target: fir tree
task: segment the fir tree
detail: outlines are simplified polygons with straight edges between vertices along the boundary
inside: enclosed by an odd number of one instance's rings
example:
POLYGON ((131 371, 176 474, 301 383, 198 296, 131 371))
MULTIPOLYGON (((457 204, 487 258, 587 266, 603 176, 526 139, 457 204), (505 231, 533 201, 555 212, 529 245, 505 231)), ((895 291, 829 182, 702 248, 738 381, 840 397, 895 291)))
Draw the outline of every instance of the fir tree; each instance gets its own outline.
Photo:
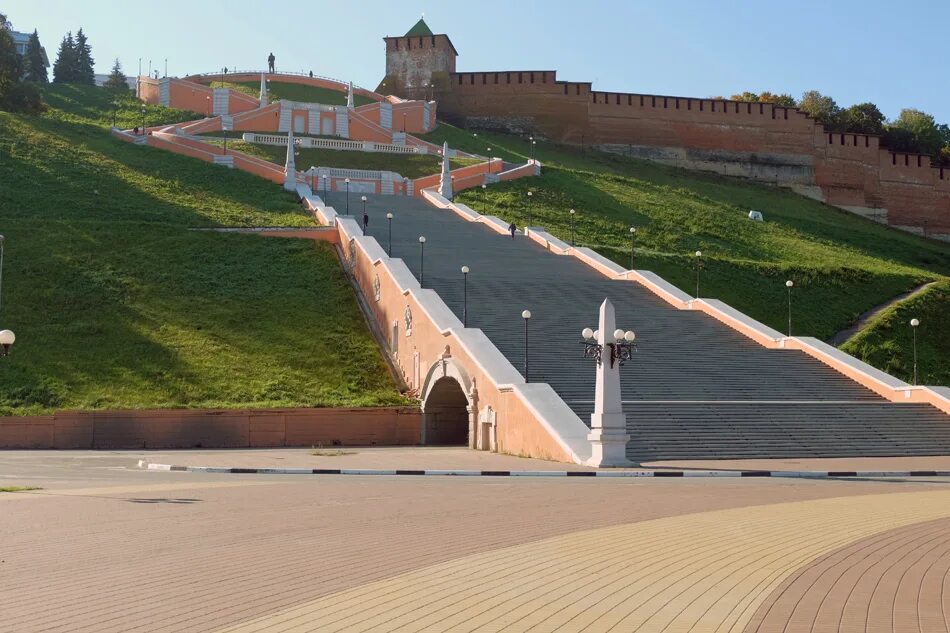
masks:
POLYGON ((95 85, 94 64, 94 60, 91 54, 91 48, 81 27, 77 33, 75 43, 76 65, 76 83, 92 85, 95 85))
POLYGON ((104 85, 105 87, 113 89, 121 89, 128 90, 129 88, 126 75, 123 73, 120 61, 116 58, 110 74, 104 85))
POLYGON ((54 83, 74 83, 76 80, 76 57, 75 42, 70 31, 64 37, 61 43, 56 60, 53 66, 53 79, 54 83))
POLYGON ((48 74, 37 30, 34 30, 33 34, 29 38, 24 59, 24 75, 25 80, 39 83, 48 83, 48 74))
POLYGON ((0 14, 0 108, 9 101, 12 92, 20 78, 20 68, 19 59, 16 53, 15 46, 5 15, 0 14))

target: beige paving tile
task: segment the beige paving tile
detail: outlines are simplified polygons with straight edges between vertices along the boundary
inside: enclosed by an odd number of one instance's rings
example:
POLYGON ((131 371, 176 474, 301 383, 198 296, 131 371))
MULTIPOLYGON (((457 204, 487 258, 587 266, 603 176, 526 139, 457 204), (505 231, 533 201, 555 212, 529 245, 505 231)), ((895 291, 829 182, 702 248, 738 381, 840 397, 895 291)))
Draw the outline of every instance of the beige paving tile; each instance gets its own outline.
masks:
MULTIPOLYGON (((693 631, 743 631, 755 609, 786 577, 819 557, 854 542, 890 530, 950 516, 950 490, 931 491, 807 501, 706 512, 583 531, 453 560, 331 595, 224 629, 228 633, 312 631, 523 631, 534 630, 693 631)), ((895 596, 895 579, 878 586, 883 595, 895 596)))

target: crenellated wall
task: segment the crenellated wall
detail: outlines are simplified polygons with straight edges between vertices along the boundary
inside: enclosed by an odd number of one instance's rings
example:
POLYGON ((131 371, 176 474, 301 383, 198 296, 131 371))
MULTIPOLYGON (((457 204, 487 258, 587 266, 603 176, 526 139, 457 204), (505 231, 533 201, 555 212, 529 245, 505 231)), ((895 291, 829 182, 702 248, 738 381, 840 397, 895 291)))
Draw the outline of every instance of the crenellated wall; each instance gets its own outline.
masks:
POLYGON ((554 141, 592 147, 680 167, 748 178, 791 188, 803 194, 892 226, 950 241, 950 169, 932 168, 928 156, 892 152, 882 148, 876 135, 831 133, 797 108, 758 103, 645 94, 593 91, 590 83, 558 81, 554 70, 453 73, 437 93, 442 118, 459 125, 546 137, 554 141))

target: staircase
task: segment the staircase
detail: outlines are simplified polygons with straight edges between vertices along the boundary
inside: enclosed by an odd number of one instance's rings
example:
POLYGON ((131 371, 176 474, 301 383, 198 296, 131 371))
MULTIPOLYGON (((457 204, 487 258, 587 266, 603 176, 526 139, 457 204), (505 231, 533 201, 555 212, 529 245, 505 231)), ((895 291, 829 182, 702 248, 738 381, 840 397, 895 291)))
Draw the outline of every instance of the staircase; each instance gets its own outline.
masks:
POLYGON ((801 351, 765 348, 701 312, 675 309, 638 283, 608 279, 573 257, 555 255, 520 234, 513 239, 414 198, 369 196, 368 210, 372 219, 394 211, 392 256, 400 258, 419 277, 419 235, 425 235, 425 287, 436 291, 457 317, 462 315, 461 265, 468 265, 468 326, 480 328, 518 370, 524 367, 524 324, 520 311, 530 309, 530 382, 546 382, 587 425, 593 408, 595 365, 581 354, 580 331, 595 326, 600 303, 608 296, 615 305, 618 327, 637 331, 638 351, 620 372, 630 440, 627 453, 631 460, 718 458, 823 457, 950 454, 950 417, 930 405, 892 403, 801 351))
POLYGON ((212 108, 213 114, 217 116, 229 113, 229 98, 230 90, 226 88, 215 88, 213 91, 213 99, 212 108))
POLYGON ((349 113, 347 109, 341 107, 336 110, 336 136, 343 138, 349 138, 349 113))
POLYGON ((380 114, 380 126, 391 131, 392 127, 392 104, 387 102, 379 102, 380 114))

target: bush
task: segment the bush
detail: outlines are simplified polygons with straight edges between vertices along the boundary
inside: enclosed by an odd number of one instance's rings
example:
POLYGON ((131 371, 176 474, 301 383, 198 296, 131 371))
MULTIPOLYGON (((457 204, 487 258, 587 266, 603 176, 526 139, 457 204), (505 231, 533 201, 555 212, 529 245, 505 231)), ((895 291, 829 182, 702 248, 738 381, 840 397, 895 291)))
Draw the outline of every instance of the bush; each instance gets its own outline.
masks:
POLYGON ((46 110, 46 105, 43 99, 43 94, 41 89, 38 84, 31 82, 20 82, 13 86, 6 98, 4 109, 13 112, 18 112, 30 114, 37 114, 46 110))

